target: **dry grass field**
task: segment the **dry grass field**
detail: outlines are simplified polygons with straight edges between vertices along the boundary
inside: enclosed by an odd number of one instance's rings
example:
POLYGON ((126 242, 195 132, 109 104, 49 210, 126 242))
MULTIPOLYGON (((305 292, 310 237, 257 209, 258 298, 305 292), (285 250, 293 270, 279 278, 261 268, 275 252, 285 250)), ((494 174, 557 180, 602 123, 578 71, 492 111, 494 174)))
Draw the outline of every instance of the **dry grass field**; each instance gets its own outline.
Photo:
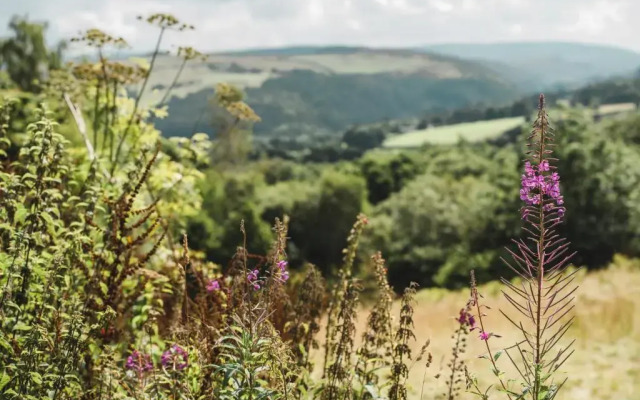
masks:
MULTIPOLYGON (((576 339, 576 351, 562 369, 569 380, 557 400, 631 400, 639 398, 640 388, 640 261, 629 260, 619 257, 608 269, 594 272, 581 271, 578 280, 580 287, 577 293, 574 327, 567 334, 576 339)), ((428 338, 431 342, 430 349, 433 355, 433 364, 426 371, 423 363, 416 364, 411 370, 409 380, 411 387, 410 400, 421 400, 445 399, 445 378, 449 372, 447 366, 453 343, 451 336, 456 326, 454 318, 466 302, 469 294, 467 290, 454 292, 438 289, 427 289, 417 292, 414 319, 417 339, 413 346, 414 355, 428 338), (425 376, 424 392, 421 399, 422 381, 425 376)), ((509 304, 501 296, 499 283, 479 286, 479 290, 484 296, 484 303, 492 308, 485 320, 487 330, 502 335, 501 339, 491 338, 494 352, 513 343, 517 333, 500 313, 499 309, 510 311, 509 304)), ((484 348, 475 331, 468 338, 469 344, 465 356, 469 370, 477 376, 484 388, 491 383, 492 374, 487 360, 478 358, 483 352, 484 348)), ((501 357, 498 361, 499 367, 510 372, 508 357, 501 357)), ((363 329, 367 313, 363 312, 358 323, 358 337, 363 329)), ((507 398, 494 391, 493 399, 507 398)), ((473 399, 473 395, 464 393, 461 399, 473 399)), ((317 365, 321 363, 321 355, 317 354, 317 365)), ((398 314, 397 302, 394 315, 398 314)))

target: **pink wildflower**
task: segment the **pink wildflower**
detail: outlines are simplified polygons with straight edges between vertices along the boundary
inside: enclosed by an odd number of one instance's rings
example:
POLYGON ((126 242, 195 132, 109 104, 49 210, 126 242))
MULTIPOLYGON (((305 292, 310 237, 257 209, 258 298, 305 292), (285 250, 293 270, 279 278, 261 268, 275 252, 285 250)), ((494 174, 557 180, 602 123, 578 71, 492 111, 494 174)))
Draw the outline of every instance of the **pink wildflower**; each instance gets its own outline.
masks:
POLYGON ((207 291, 211 292, 214 291, 220 290, 220 284, 218 280, 210 280, 206 287, 207 291))
POLYGON ((188 353, 183 348, 176 344, 173 344, 171 348, 163 353, 161 357, 161 364, 166 368, 177 370, 182 370, 188 366, 188 353))
POLYGON ((139 374, 146 371, 149 371, 153 369, 153 365, 151 361, 151 356, 148 354, 141 353, 135 349, 127 359, 125 366, 125 368, 131 370, 135 371, 139 374))
POLYGON ((249 283, 253 286, 254 290, 258 290, 260 289, 260 285, 258 281, 258 276, 259 272, 258 269, 256 269, 247 273, 247 279, 249 283))

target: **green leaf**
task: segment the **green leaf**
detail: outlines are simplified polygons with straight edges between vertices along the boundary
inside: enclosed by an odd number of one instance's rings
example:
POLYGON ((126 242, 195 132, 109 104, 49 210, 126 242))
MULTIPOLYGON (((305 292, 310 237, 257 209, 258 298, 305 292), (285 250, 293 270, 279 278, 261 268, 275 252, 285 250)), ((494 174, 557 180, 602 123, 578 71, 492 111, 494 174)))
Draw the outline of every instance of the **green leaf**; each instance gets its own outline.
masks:
POLYGON ((32 329, 32 328, 24 323, 25 322, 20 321, 14 326, 13 330, 16 331, 28 331, 32 329))
POLYGON ((28 213, 28 211, 24 206, 20 205, 18 205, 15 213, 15 217, 14 218, 17 223, 24 223, 25 220, 28 213))
POLYGON ((42 384, 42 377, 39 373, 34 371, 30 373, 31 377, 32 381, 38 385, 42 384))
POLYGON ((495 353, 494 357, 494 361, 497 361, 501 355, 502 353, 502 351, 499 351, 495 353))
POLYGON ((4 371, 0 377, 0 390, 1 390, 9 383, 11 379, 9 375, 5 372, 4 371))

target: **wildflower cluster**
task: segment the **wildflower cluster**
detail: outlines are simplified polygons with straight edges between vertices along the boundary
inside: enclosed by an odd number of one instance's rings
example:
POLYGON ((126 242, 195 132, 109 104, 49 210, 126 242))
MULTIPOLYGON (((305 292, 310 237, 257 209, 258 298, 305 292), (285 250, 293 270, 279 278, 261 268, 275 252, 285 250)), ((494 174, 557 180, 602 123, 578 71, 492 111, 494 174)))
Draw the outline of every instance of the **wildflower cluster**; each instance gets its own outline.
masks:
POLYGON ((130 356, 127 359, 125 366, 126 369, 131 370, 137 373, 147 372, 153 370, 153 364, 151 358, 149 354, 140 353, 138 350, 134 350, 130 356))
POLYGON ((176 344, 174 344, 167 350, 162 354, 161 359, 161 364, 164 368, 176 370, 181 370, 185 369, 188 365, 188 353, 183 348, 176 344))

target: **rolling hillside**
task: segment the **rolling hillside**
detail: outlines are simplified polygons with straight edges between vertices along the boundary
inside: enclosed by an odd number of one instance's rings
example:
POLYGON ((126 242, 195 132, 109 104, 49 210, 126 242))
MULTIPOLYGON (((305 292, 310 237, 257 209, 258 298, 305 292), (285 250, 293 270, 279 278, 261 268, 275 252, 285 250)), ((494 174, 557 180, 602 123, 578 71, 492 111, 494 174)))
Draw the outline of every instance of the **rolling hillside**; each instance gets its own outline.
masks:
POLYGON ((590 44, 553 42, 514 42, 508 43, 473 44, 442 44, 425 46, 421 49, 429 52, 476 61, 488 67, 501 72, 509 79, 525 88, 543 90, 560 86, 577 86, 620 75, 628 75, 640 68, 640 53, 625 49, 610 46, 590 44))
MULTIPOLYGON (((263 119, 254 127, 257 137, 288 137, 307 140, 339 134, 352 124, 364 124, 391 119, 413 118, 432 111, 439 112, 477 105, 494 106, 504 105, 526 94, 561 88, 572 89, 613 76, 627 76, 640 67, 640 54, 627 50, 604 46, 572 43, 506 43, 502 44, 447 44, 428 46, 422 49, 379 49, 339 46, 259 49, 213 54, 206 61, 189 63, 168 101, 169 118, 155 122, 166 136, 187 136, 196 131, 212 133, 209 99, 216 83, 227 82, 241 87, 247 94, 248 102, 263 119)), ((149 85, 154 89, 143 98, 144 104, 156 104, 162 98, 180 65, 181 60, 171 56, 160 56, 149 85)), ((607 99, 607 101, 630 101, 626 99, 607 99)))
MULTIPOLYGON (((476 62, 406 50, 380 50, 361 48, 330 47, 326 48, 298 48, 210 55, 207 61, 188 64, 168 103, 169 117, 156 123, 165 135, 190 135, 194 130, 210 132, 207 99, 213 94, 213 86, 219 82, 228 82, 243 88, 247 94, 248 102, 264 120, 254 128, 258 135, 276 134, 280 136, 320 135, 343 130, 351 124, 416 116, 430 109, 451 109, 481 102, 490 103, 507 103, 519 94, 516 87, 493 70, 476 62)), ((154 89, 143 100, 145 104, 155 104, 161 99, 180 65, 180 59, 161 55, 150 79, 150 86, 154 89)))

